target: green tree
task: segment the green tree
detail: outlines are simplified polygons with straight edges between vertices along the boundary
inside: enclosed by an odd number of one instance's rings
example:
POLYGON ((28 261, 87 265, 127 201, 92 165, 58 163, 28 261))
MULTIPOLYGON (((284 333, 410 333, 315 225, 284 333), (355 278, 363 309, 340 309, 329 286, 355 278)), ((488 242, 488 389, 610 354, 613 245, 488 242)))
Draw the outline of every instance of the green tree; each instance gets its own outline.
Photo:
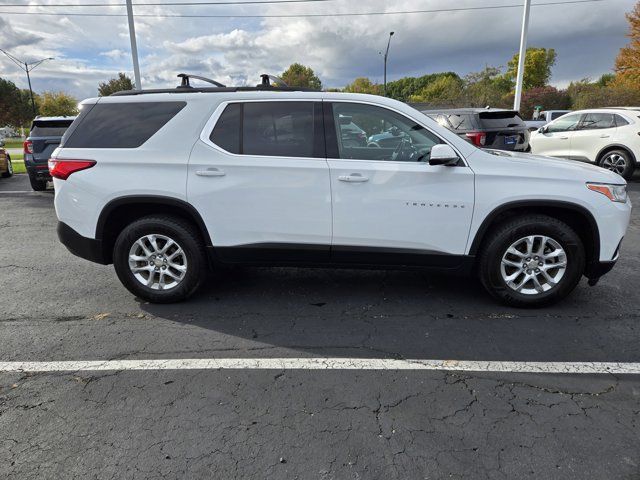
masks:
POLYGON ((14 126, 18 126, 16 117, 17 111, 17 106, 20 100, 20 91, 13 82, 0 78, 0 127, 3 127, 7 125, 14 126))
POLYGON ((281 75, 281 77, 287 85, 292 86, 309 88, 319 90, 322 88, 322 84, 320 80, 311 68, 298 63, 292 63, 281 75))
POLYGON ((463 103, 467 106, 474 107, 484 107, 488 106, 493 107, 507 108, 511 106, 513 102, 512 90, 514 85, 512 81, 503 74, 501 69, 497 67, 488 66, 481 71, 468 74, 464 80, 465 84, 464 97, 463 103))
POLYGON ((120 91, 133 90, 135 86, 132 80, 125 73, 119 72, 117 78, 113 78, 105 82, 101 82, 98 87, 98 92, 99 96, 108 96, 112 94, 120 91))
POLYGON ((355 93, 374 94, 378 95, 381 91, 381 86, 373 83, 369 78, 363 77, 358 77, 350 84, 345 87, 344 91, 350 93, 355 93))
POLYGON ((38 109, 40 114, 44 116, 67 116, 76 115, 78 112, 77 106, 78 102, 75 98, 63 92, 44 92, 39 99, 38 109))
POLYGON ((464 90, 464 81, 457 75, 454 74, 450 75, 444 75, 434 80, 415 94, 409 97, 409 101, 413 103, 425 103, 441 107, 453 107, 460 103, 464 90))
POLYGON ((417 95, 426 88, 433 83, 444 77, 459 77, 454 72, 443 72, 441 73, 429 74, 419 77, 406 77, 387 83, 387 96, 404 102, 410 101, 411 97, 417 95))
MULTIPOLYGON (((523 85, 524 90, 547 85, 551 76, 551 70, 556 61, 557 55, 555 49, 537 48, 528 48, 526 52, 523 85)), ((508 62, 506 78, 514 82, 516 81, 519 58, 519 54, 515 54, 512 59, 508 62)))

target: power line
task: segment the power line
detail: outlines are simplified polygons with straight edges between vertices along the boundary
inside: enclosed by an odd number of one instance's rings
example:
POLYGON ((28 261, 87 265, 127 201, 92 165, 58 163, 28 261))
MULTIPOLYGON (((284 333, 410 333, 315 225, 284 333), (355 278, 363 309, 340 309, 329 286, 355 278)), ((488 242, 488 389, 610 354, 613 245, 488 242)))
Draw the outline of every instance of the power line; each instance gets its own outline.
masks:
MULTIPOLYGON (((224 0, 222 1, 184 2, 172 2, 134 3, 135 7, 148 6, 204 6, 227 5, 241 5, 245 4, 249 5, 264 4, 299 3, 319 3, 332 1, 336 0, 249 0, 245 1, 231 0, 224 0)), ((0 4, 0 7, 35 7, 44 8, 53 7, 57 8, 62 7, 125 7, 126 3, 95 3, 73 4, 66 3, 60 4, 32 4, 0 4)))
MULTIPOLYGON (((513 8, 522 8, 522 4, 510 4, 506 5, 494 5, 478 7, 466 7, 439 9, 411 10, 397 11, 353 12, 320 14, 322 13, 296 14, 181 14, 135 14, 135 17, 164 18, 295 18, 318 17, 342 17, 365 16, 378 16, 453 12, 468 11, 489 10, 513 8)), ((23 12, 6 12, 0 11, 1 15, 26 15, 59 16, 102 17, 126 17, 126 14, 122 14, 78 13, 71 13, 23 12)), ((566 1, 557 1, 532 4, 532 7, 577 4, 583 4, 610 1, 608 0, 570 0, 566 1)))

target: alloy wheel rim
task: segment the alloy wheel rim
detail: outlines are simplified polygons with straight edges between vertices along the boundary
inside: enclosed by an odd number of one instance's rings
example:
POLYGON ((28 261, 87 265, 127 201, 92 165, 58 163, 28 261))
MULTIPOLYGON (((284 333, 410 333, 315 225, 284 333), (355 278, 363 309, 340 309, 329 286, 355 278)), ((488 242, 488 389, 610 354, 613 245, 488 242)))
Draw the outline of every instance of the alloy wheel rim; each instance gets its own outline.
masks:
POLYGON ((7 163, 7 169, 9 174, 12 175, 13 173, 13 169, 11 160, 8 160, 7 163))
POLYGON ((179 244, 168 236, 156 234, 148 234, 136 240, 130 248, 128 260, 130 270, 138 282, 145 286, 154 290, 169 290, 175 288, 184 280, 188 267, 186 254, 179 244))
POLYGON ((602 163, 603 167, 616 173, 621 174, 625 172, 626 166, 626 160, 621 154, 614 153, 605 157, 602 163))
POLYGON ((532 235, 519 239, 511 244, 502 257, 500 268, 502 278, 508 287, 517 292, 524 295, 537 295, 545 293, 556 287, 565 275, 567 267, 567 255, 562 246, 555 239, 541 235, 532 235))

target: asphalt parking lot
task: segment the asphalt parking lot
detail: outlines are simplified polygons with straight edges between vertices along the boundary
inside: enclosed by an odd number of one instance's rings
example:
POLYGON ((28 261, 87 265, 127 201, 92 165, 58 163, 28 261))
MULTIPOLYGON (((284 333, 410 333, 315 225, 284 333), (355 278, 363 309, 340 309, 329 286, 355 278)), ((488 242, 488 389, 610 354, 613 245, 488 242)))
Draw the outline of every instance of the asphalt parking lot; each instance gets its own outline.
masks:
MULTIPOLYGON (((446 370, 295 369, 211 368, 29 373, 0 371, 0 479, 164 478, 385 479, 495 478, 640 479, 640 375, 569 373, 483 373, 446 370)), ((0 180, 0 362, 39 361, 206 359, 398 359, 515 362, 640 362, 640 211, 636 209, 618 266, 593 289, 584 281, 564 303, 542 310, 519 310, 497 305, 475 281, 405 272, 237 268, 213 274, 203 291, 187 303, 159 306, 139 302, 120 285, 112 268, 88 263, 71 255, 56 239, 52 192, 30 193, 25 175, 0 180)), ((629 187, 633 204, 640 205, 640 176, 629 187)))

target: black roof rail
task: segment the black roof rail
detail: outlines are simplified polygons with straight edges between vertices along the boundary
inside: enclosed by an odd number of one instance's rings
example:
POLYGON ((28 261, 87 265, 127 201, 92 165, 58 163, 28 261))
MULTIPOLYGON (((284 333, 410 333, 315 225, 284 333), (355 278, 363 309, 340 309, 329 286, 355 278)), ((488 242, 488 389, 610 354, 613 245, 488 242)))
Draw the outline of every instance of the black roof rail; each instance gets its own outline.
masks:
POLYGON ((261 83, 254 87, 248 86, 237 86, 229 87, 209 78, 194 75, 181 73, 177 76, 182 79, 181 85, 172 89, 168 88, 141 90, 134 90, 122 91, 111 94, 111 96, 132 96, 159 93, 216 93, 254 91, 278 91, 293 92, 297 91, 304 92, 318 92, 319 90, 311 88, 288 86, 281 78, 267 74, 261 74, 261 83), (198 79, 215 85, 211 87, 194 87, 190 85, 190 79, 198 79))
POLYGON ((226 86, 214 80, 201 76, 190 74, 181 73, 177 75, 181 80, 181 85, 175 88, 181 89, 192 88, 190 84, 190 80, 191 78, 207 82, 216 86, 220 88, 225 88, 226 86))

